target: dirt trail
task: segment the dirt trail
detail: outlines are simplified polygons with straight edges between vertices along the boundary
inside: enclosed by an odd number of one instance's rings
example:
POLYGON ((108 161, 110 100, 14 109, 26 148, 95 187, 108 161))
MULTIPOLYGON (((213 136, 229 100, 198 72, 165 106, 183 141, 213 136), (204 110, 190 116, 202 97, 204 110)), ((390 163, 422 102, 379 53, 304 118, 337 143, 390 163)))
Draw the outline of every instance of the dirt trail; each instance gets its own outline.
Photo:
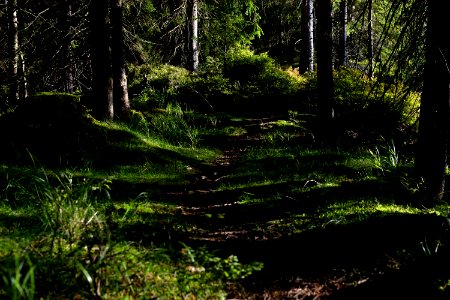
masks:
POLYGON ((219 249, 224 254, 235 254, 244 262, 257 261, 262 261, 268 269, 252 279, 243 283, 245 290, 235 288, 229 295, 234 299, 318 299, 329 294, 343 285, 342 272, 330 278, 311 278, 311 274, 304 274, 300 275, 293 272, 292 261, 297 261, 298 255, 290 250, 296 249, 298 245, 282 245, 282 243, 298 243, 277 240, 273 240, 274 236, 267 236, 262 232, 255 229, 260 218, 264 220, 264 216, 242 216, 239 212, 239 193, 217 190, 223 180, 232 175, 239 166, 239 159, 250 149, 260 146, 263 142, 260 135, 261 128, 265 123, 278 119, 272 116, 244 120, 238 123, 246 130, 244 134, 237 136, 232 136, 218 145, 223 154, 210 165, 201 169, 183 194, 179 195, 183 200, 179 208, 182 215, 197 224, 202 229, 197 231, 195 239, 189 242, 199 245, 208 245, 213 249, 219 249), (220 216, 221 214, 226 215, 226 220, 214 216, 220 216), (289 251, 280 252, 284 247, 288 247, 289 251), (241 219, 247 218, 253 221, 246 222, 241 219), (209 219, 204 216, 213 216, 209 219))
MULTIPOLYGON (((388 271, 387 265, 397 263, 394 258, 389 258, 387 246, 400 247, 398 237, 412 231, 420 232, 440 224, 435 224, 435 220, 420 218, 396 217, 389 220, 385 219, 343 229, 315 230, 298 235, 286 237, 281 233, 276 234, 259 229, 259 225, 265 223, 269 216, 280 212, 267 210, 243 210, 239 204, 242 191, 238 192, 218 189, 226 178, 233 175, 240 166, 239 158, 243 156, 249 148, 260 146, 262 142, 259 133, 263 124, 276 119, 274 116, 244 120, 240 124, 245 130, 245 134, 232 137, 220 145, 223 155, 210 165, 203 167, 183 193, 178 195, 182 200, 179 207, 180 215, 195 227, 193 230, 195 238, 188 242, 192 245, 206 245, 224 255, 235 254, 244 262, 259 261, 264 263, 265 267, 263 271, 256 274, 246 281, 242 282, 244 289, 230 288, 230 299, 433 299, 439 298, 429 295, 431 282, 427 277, 430 273, 431 268, 415 265, 409 269, 388 271), (422 286, 420 290, 414 288, 418 285, 422 286)), ((273 192, 262 189, 258 193, 273 192)))

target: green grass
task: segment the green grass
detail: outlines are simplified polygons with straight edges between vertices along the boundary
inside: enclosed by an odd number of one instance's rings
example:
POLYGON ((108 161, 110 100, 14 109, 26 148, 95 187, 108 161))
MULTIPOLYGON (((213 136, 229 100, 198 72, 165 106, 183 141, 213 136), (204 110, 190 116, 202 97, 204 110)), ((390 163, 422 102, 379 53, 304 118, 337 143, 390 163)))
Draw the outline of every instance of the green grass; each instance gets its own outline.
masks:
MULTIPOLYGON (((153 202, 144 194, 132 201, 114 202, 109 197, 110 181, 86 180, 66 174, 57 175, 37 169, 33 174, 9 187, 11 192, 27 194, 28 198, 23 196, 20 210, 13 204, 5 204, 0 212, 10 218, 1 224, 3 246, 0 249, 0 260, 4 263, 0 269, 7 281, 16 271, 18 277, 25 276, 27 269, 15 267, 12 261, 28 259, 33 266, 33 275, 36 280, 36 293, 41 297, 76 297, 88 298, 101 296, 109 299, 138 298, 183 299, 191 297, 199 297, 203 299, 225 299, 225 283, 248 276, 255 270, 260 269, 260 265, 243 265, 235 257, 223 259, 212 254, 205 249, 194 249, 171 240, 170 233, 188 229, 175 219, 176 208, 170 205, 153 202), (19 253, 29 253, 25 257, 19 253), (177 247, 169 246, 173 242, 177 247)), ((0 294, 17 299, 20 287, 12 285, 11 289, 0 290, 0 294)))
POLYGON ((419 244, 427 235, 430 245, 444 237, 429 238, 429 231, 436 229, 420 222, 429 218, 438 221, 441 230, 449 209, 447 202, 424 207, 416 196, 420 184, 411 179, 412 160, 400 155, 393 142, 352 147, 318 147, 306 117, 290 111, 282 118, 246 117, 221 114, 209 115, 180 110, 180 106, 168 106, 151 117, 143 113, 139 126, 86 120, 90 136, 97 142, 85 149, 81 156, 68 156, 69 164, 54 165, 38 156, 33 157, 33 164, 5 162, 0 169, 0 272, 5 287, 0 288, 0 297, 19 297, 20 289, 33 289, 37 298, 58 298, 153 299, 225 299, 231 286, 262 269, 262 264, 250 263, 257 254, 254 241, 278 242, 288 239, 303 241, 302 247, 329 247, 325 241, 336 233, 346 244, 343 248, 350 253, 359 246, 352 236, 362 231, 368 249, 372 245, 368 236, 373 233, 381 232, 374 242, 381 252, 395 244, 393 228, 402 228, 396 232, 403 237, 409 228, 405 224, 417 224, 404 239, 412 243, 395 249, 402 256, 417 255, 419 244), (218 148, 234 149, 237 156, 230 166, 217 166, 215 161, 223 153, 218 148), (161 121, 156 127, 151 118, 176 121, 169 126, 170 134, 165 137, 161 121), (248 242, 250 246, 226 249, 227 239, 248 242), (184 136, 183 127, 198 130, 195 143, 184 136), (36 287, 23 278, 32 272, 36 287), (18 273, 21 277, 16 287, 10 282, 18 273), (237 259, 240 253, 244 254, 244 264, 237 259), (203 184, 202 176, 211 181, 203 184))

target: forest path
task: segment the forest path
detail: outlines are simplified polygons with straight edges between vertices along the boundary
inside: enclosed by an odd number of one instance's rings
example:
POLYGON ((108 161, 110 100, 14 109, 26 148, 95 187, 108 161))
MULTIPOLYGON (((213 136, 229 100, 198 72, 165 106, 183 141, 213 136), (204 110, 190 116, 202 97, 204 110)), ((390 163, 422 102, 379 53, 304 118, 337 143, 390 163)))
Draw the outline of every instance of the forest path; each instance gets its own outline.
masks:
MULTIPOLYGON (((221 254, 230 254, 237 255, 241 261, 248 262, 256 260, 265 263, 267 270, 256 276, 256 279, 244 282, 245 290, 237 289, 231 291, 230 296, 235 299, 319 299, 330 294, 345 284, 342 270, 338 270, 331 276, 319 276, 309 271, 299 275, 292 266, 296 266, 300 253, 294 253, 298 246, 296 241, 279 241, 281 234, 273 236, 273 232, 268 233, 258 229, 259 223, 267 221, 267 210, 249 212, 240 208, 240 200, 247 189, 228 190, 220 188, 221 184, 228 178, 236 174, 241 164, 240 159, 251 149, 261 147, 264 142, 261 135, 262 131, 269 122, 276 121, 285 116, 264 115, 232 122, 234 126, 244 129, 240 135, 229 136, 224 142, 223 137, 208 142, 222 151, 222 155, 211 164, 202 168, 185 188, 185 192, 175 196, 183 199, 179 208, 181 215, 197 226, 195 237, 191 242, 199 246, 208 245, 212 249, 220 249, 221 254), (281 245, 287 243, 292 245, 281 245)), ((265 189, 261 188, 256 193, 265 194, 265 189)), ((271 190, 266 193, 275 192, 271 190)), ((284 187, 274 187, 279 189, 284 187)))
POLYGON ((266 115, 234 121, 233 125, 243 129, 240 135, 231 136, 225 141, 221 138, 211 142, 224 153, 211 164, 200 168, 189 184, 185 186, 185 191, 176 194, 180 218, 192 226, 188 244, 196 246, 206 246, 222 255, 236 255, 243 262, 257 261, 264 263, 264 269, 242 282, 242 288, 230 287, 229 299, 436 299, 429 294, 431 268, 417 264, 400 270, 392 266, 399 263, 395 252, 417 242, 417 236, 422 237, 428 229, 441 226, 435 219, 418 216, 398 216, 376 219, 353 226, 319 228, 292 235, 280 230, 275 221, 289 218, 292 205, 290 197, 285 192, 287 185, 273 184, 266 186, 251 185, 251 179, 240 169, 247 163, 242 158, 252 150, 265 145, 261 134, 269 122, 280 120, 281 116, 266 115), (243 205, 248 196, 264 199, 269 195, 282 195, 282 199, 274 207, 260 203, 243 205), (239 182, 245 187, 235 187, 239 182), (423 287, 418 291, 417 286, 423 287))

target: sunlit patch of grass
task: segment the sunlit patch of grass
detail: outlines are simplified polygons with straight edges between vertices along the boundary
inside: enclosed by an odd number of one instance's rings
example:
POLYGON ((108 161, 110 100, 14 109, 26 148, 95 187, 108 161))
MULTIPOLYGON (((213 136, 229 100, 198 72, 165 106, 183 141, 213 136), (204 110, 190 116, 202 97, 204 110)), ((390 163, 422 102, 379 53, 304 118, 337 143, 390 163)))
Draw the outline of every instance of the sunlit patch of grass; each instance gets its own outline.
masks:
POLYGON ((137 139, 133 142, 128 141, 124 142, 117 141, 115 144, 116 147, 134 148, 135 150, 139 150, 155 148, 167 150, 179 153, 191 159, 206 160, 214 158, 218 155, 218 150, 216 149, 193 147, 185 147, 177 145, 174 145, 166 141, 162 140, 157 137, 140 133, 133 130, 129 128, 123 124, 119 124, 115 123, 111 124, 101 122, 102 126, 106 128, 124 131, 129 133, 129 134, 137 139))
POLYGON ((294 188, 302 188, 302 182, 312 180, 314 180, 323 185, 336 184, 347 181, 366 179, 373 177, 372 165, 367 157, 362 156, 358 153, 354 154, 346 152, 330 151, 297 148, 293 149, 281 148, 277 149, 269 148, 255 148, 248 151, 241 159, 241 164, 232 175, 227 177, 226 184, 224 182, 222 187, 228 184, 228 188, 236 183, 236 188, 241 187, 264 184, 264 185, 286 183, 293 183, 297 182, 299 186, 294 188))
POLYGON ((157 183, 161 185, 174 183, 176 182, 181 184, 187 182, 185 177, 189 172, 189 166, 175 161, 175 165, 161 165, 149 163, 145 163, 142 165, 129 165, 117 166, 109 170, 97 170, 90 168, 84 168, 68 171, 77 177, 85 177, 93 179, 107 179, 115 182, 116 180, 128 182, 131 184, 136 183, 146 183, 148 184, 157 183))
MULTIPOLYGON (((261 187, 269 187, 275 184, 282 183, 285 181, 275 181, 267 179, 262 179, 260 180, 249 180, 248 182, 232 183, 228 182, 228 183, 221 184, 217 189, 217 191, 219 191, 242 190, 261 187)), ((236 181, 239 182, 240 178, 236 178, 236 181)))
MULTIPOLYGON (((273 219, 263 225, 266 231, 277 232, 287 236, 318 229, 322 230, 330 225, 336 225, 341 226, 353 224, 358 224, 373 218, 404 215, 426 215, 447 216, 449 208, 448 205, 426 209, 414 207, 409 205, 403 205, 392 203, 384 203, 380 202, 376 199, 365 199, 367 200, 350 201, 339 203, 334 203, 316 210, 304 213, 291 213, 288 217, 284 216, 273 219)), ((249 203, 257 204, 261 202, 251 200, 249 203)))
POLYGON ((162 203, 151 201, 151 198, 147 198, 147 194, 141 194, 138 200, 133 200, 125 202, 115 203, 114 205, 115 209, 114 216, 118 222, 122 224, 126 223, 130 224, 137 223, 150 223, 159 218, 160 220, 162 216, 171 219, 175 215, 177 211, 177 207, 173 204, 167 203, 162 204, 162 203))
POLYGON ((247 133, 246 129, 240 126, 234 126, 230 125, 228 126, 222 127, 218 127, 213 129, 207 130, 209 129, 202 129, 201 131, 201 135, 203 136, 224 137, 234 137, 241 136, 247 133))
POLYGON ((112 153, 105 153, 107 158, 100 156, 98 160, 102 162, 100 168, 96 166, 95 160, 91 163, 88 162, 85 166, 75 168, 69 171, 79 176, 83 176, 93 178, 107 178, 113 180, 125 180, 131 182, 173 182, 178 181, 183 182, 186 176, 192 174, 195 170, 196 165, 210 162, 219 156, 221 152, 216 149, 201 147, 188 147, 173 145, 166 141, 134 131, 123 124, 98 122, 112 137, 108 137, 112 153), (127 137, 122 139, 113 136, 118 133, 127 137))
POLYGON ((323 220, 328 222, 341 223, 359 222, 370 217, 375 215, 380 216, 380 215, 403 214, 418 214, 431 213, 427 210, 421 209, 407 205, 401 205, 393 203, 384 203, 380 202, 376 199, 371 200, 367 199, 365 200, 351 201, 338 203, 334 203, 321 210, 319 217, 323 220))
POLYGON ((94 170, 90 168, 85 169, 81 169, 71 172, 77 176, 82 176, 92 178, 104 178, 113 180, 116 179, 128 179, 131 181, 135 181, 139 182, 143 181, 162 180, 169 178, 176 178, 170 171, 166 169, 165 172, 158 173, 159 169, 152 166, 150 168, 145 165, 140 166, 123 166, 117 167, 112 170, 105 171, 103 170, 94 170))
POLYGON ((282 235, 287 236, 304 232, 314 229, 321 226, 320 222, 313 216, 306 214, 297 214, 291 216, 273 220, 267 222, 265 231, 271 231, 275 234, 278 233, 278 234, 282 233, 282 235))

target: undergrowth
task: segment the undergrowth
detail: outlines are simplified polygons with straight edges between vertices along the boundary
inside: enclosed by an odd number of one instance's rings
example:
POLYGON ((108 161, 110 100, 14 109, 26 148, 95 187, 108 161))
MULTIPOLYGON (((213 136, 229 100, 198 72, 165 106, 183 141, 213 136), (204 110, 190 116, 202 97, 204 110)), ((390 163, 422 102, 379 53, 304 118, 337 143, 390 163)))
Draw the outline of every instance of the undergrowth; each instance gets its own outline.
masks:
MULTIPOLYGON (((24 207, 40 221, 36 224, 42 231, 29 241, 29 246, 22 245, 10 252, 0 251, 2 284, 0 290, 0 294, 12 299, 55 298, 59 297, 85 299, 99 298, 106 299, 142 298, 173 299, 225 299, 226 295, 225 288, 227 283, 245 278, 255 271, 262 269, 260 264, 241 264, 235 256, 222 258, 213 254, 205 248, 195 249, 183 244, 175 247, 154 244, 150 241, 145 241, 145 245, 134 241, 127 241, 120 232, 122 218, 133 219, 121 213, 122 208, 113 203, 109 195, 109 182, 74 177, 67 173, 58 174, 46 172, 42 170, 33 170, 18 179, 12 175, 4 182, 2 198, 9 200, 3 205, 24 207)), ((131 215, 140 212, 128 211, 131 215)))

